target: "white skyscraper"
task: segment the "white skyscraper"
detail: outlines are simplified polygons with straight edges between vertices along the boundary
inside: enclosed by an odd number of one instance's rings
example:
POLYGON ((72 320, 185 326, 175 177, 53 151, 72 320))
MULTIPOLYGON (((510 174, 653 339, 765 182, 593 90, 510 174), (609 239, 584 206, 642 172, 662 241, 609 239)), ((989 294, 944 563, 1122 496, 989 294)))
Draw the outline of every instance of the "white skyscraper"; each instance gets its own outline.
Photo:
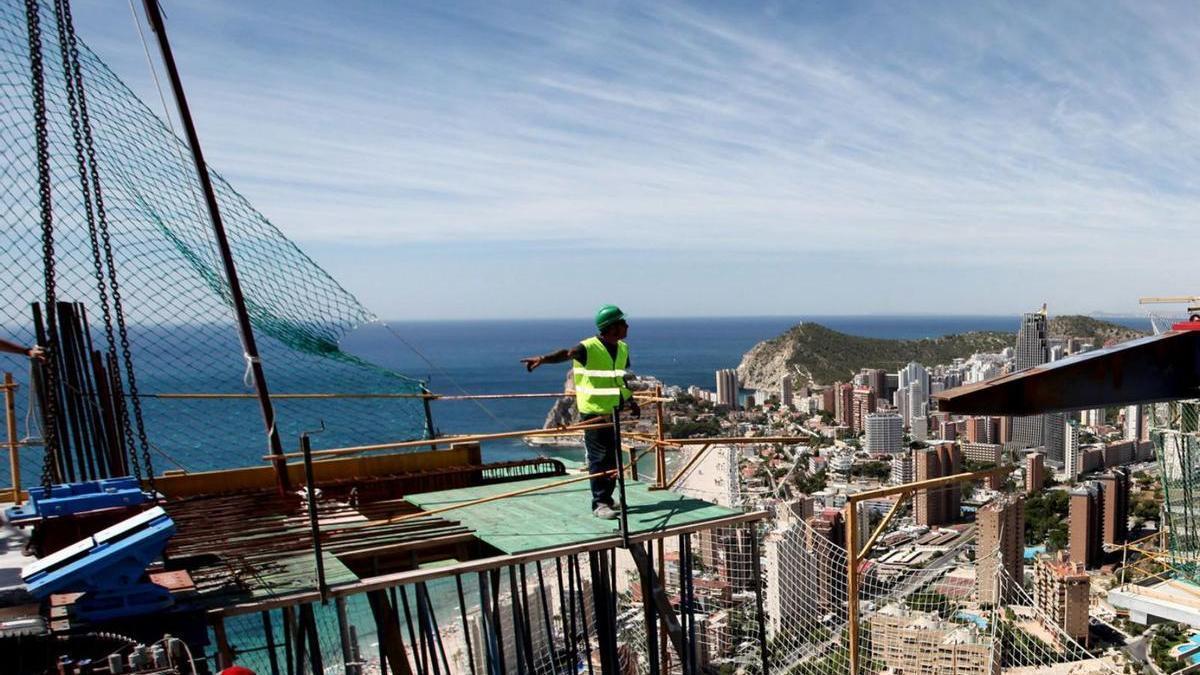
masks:
POLYGON ((1063 422, 1063 452, 1064 470, 1069 481, 1073 481, 1081 474, 1082 462, 1082 453, 1080 441, 1080 427, 1077 419, 1068 419, 1063 422))
MULTIPOLYGON (((1063 466, 1065 461, 1066 435, 1064 431, 1068 417, 1066 413, 1060 412, 1056 413, 1049 413, 1039 416, 1043 423, 1043 445, 1045 449, 1047 462, 1056 466, 1063 466)), ((1078 426, 1078 418, 1071 414, 1068 418, 1078 426)))
POLYGON ((736 370, 730 369, 723 369, 716 372, 717 405, 723 405, 735 410, 738 406, 738 399, 739 387, 736 370))
POLYGON ((914 478, 914 467, 911 454, 908 450, 893 457, 891 467, 891 483, 899 485, 913 482, 914 478))
MULTIPOLYGON (((1047 316, 1044 307, 1042 311, 1024 314, 1017 336, 1014 360, 1014 370, 1019 371, 1047 363, 1050 359, 1048 344, 1047 316)), ((1013 417, 1012 442, 1022 447, 1036 447, 1043 444, 1044 422, 1041 416, 1013 417)), ((1047 459, 1055 459, 1052 455, 1047 459)))
POLYGON ((793 407, 793 390, 792 377, 789 375, 785 375, 781 378, 780 385, 780 392, 779 397, 781 405, 787 407, 793 407))
POLYGON ((1136 404, 1125 407, 1124 440, 1139 441, 1143 433, 1143 413, 1142 406, 1136 404))
POLYGON ((884 413, 877 412, 866 415, 866 435, 864 449, 871 454, 882 453, 894 454, 902 451, 903 435, 903 427, 902 420, 899 414, 890 412, 884 413))
POLYGON ((783 517, 777 526, 763 538, 763 549, 767 556, 767 565, 763 567, 767 575, 767 590, 763 599, 767 606, 767 634, 776 635, 798 625, 804 620, 804 604, 795 601, 804 591, 807 579, 792 569, 795 561, 804 556, 804 526, 783 517))
POLYGON ((911 362, 898 371, 898 389, 904 390, 911 382, 920 382, 924 392, 929 392, 930 388, 930 378, 928 370, 918 362, 911 362))
POLYGON ((1080 418, 1081 424, 1087 427, 1094 428, 1104 425, 1106 420, 1105 413, 1105 409, 1101 408, 1096 408, 1092 409, 1087 409, 1080 411, 1080 418))
MULTIPOLYGON (((914 419, 925 419, 928 414, 928 378, 927 373, 924 379, 917 378, 909 380, 898 389, 893 397, 893 402, 902 420, 903 426, 912 427, 914 419)), ((902 372, 900 380, 905 380, 902 372)))
POLYGON ((914 417, 910 419, 910 435, 913 441, 924 441, 928 440, 928 417, 914 417))

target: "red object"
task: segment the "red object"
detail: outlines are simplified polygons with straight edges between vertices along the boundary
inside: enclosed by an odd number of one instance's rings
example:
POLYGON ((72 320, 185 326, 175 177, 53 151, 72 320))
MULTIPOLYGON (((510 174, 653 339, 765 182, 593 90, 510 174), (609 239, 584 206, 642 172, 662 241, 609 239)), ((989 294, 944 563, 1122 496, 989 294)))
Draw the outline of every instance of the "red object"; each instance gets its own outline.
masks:
POLYGON ((1193 331, 1200 330, 1200 321, 1189 321, 1185 322, 1180 322, 1172 325, 1172 330, 1181 331, 1193 331))
POLYGON ((195 590, 195 584, 186 570, 179 570, 178 571, 158 572, 148 574, 149 580, 153 583, 163 587, 173 592, 195 590))
POLYGON ((256 675, 253 671, 248 668, 241 666, 236 666, 236 665, 224 669, 220 671, 220 675, 256 675))

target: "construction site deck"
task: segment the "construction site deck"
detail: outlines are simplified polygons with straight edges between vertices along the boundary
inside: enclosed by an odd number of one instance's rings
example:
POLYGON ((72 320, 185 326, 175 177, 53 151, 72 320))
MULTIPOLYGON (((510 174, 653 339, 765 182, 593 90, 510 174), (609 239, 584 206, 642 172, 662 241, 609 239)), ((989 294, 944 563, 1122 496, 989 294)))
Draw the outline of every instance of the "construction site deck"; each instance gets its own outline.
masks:
MULTIPOLYGON (((326 594, 357 593, 383 579, 390 584, 449 575, 467 569, 622 546, 618 520, 601 520, 591 514, 589 485, 554 459, 491 465, 471 464, 454 469, 376 478, 365 483, 319 483, 318 524, 326 594), (439 491, 402 493, 398 483, 437 485, 435 481, 471 483, 439 491)), ((309 520, 303 500, 294 495, 279 496, 272 488, 235 493, 168 497, 163 506, 180 528, 167 551, 168 569, 186 571, 194 584, 195 600, 217 614, 236 614, 321 598, 309 520)), ((766 514, 730 509, 631 480, 626 493, 630 542, 638 542, 759 520, 766 514)))

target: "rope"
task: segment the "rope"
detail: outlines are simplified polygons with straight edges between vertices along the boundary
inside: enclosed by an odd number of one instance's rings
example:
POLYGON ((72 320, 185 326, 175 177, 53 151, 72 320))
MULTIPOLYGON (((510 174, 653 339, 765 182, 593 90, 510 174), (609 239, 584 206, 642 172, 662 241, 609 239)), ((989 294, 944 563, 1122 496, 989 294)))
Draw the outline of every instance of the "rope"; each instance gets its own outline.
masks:
POLYGON ((254 386, 253 379, 253 367, 256 363, 261 364, 261 357, 252 356, 248 353, 243 352, 243 357, 245 361, 245 368, 242 379, 243 385, 247 388, 251 388, 254 386))
MULTIPOLYGON (((448 373, 434 362, 407 340, 397 331, 385 321, 377 320, 379 324, 386 328, 388 332, 408 348, 432 369, 437 371, 450 382, 453 387, 460 391, 465 398, 472 401, 474 405, 478 408, 502 428, 511 426, 503 421, 479 400, 475 398, 448 373)), ((526 446, 531 448, 535 454, 542 458, 546 458, 549 453, 537 446, 526 446)))
MULTIPOLYGON (((464 396, 471 394, 463 387, 448 373, 434 362, 407 340, 387 322, 377 319, 377 323, 385 328, 397 339, 408 348, 433 370, 435 370, 448 380, 454 388, 458 389, 464 396)), ((505 423, 483 404, 476 401, 475 405, 495 422, 504 427, 505 423)))
MULTIPOLYGON (((132 19, 140 39, 148 68, 153 80, 163 112, 162 118, 166 121, 172 137, 178 137, 159 77, 153 61, 148 43, 138 13, 135 8, 133 0, 129 0, 128 5, 130 9, 132 19)), ((188 181, 187 185, 193 198, 192 203, 196 215, 202 219, 206 217, 202 199, 194 182, 188 181)), ((181 165, 186 165, 191 161, 184 156, 182 145, 178 144, 172 144, 181 165)), ((208 239, 210 245, 213 258, 219 257, 215 242, 210 235, 208 239)))

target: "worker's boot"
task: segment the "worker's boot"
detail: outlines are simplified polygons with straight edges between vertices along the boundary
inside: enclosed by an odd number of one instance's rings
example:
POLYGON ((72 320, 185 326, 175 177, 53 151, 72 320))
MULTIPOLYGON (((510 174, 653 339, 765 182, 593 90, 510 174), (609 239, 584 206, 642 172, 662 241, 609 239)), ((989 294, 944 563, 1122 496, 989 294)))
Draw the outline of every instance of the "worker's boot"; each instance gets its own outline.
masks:
POLYGON ((609 519, 609 520, 618 518, 618 512, 610 506, 605 504, 596 507, 593 511, 593 515, 598 518, 605 519, 609 519))

